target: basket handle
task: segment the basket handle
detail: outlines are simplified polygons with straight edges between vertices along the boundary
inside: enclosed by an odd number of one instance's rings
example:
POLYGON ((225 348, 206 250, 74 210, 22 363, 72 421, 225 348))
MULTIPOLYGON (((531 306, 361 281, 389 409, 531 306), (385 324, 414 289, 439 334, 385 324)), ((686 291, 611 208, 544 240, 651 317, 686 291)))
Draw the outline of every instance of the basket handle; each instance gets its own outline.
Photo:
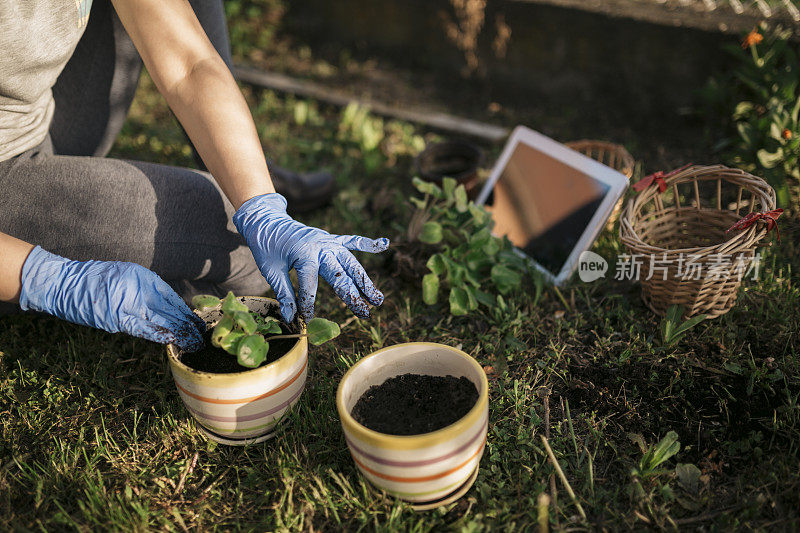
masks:
POLYGON ((763 212, 752 212, 747 215, 738 221, 726 231, 726 233, 735 230, 743 230, 748 228, 760 220, 766 223, 767 231, 768 232, 775 229, 778 242, 780 242, 780 237, 777 223, 777 219, 782 215, 783 209, 780 208, 769 211, 763 212))
POLYGON ((666 179, 675 175, 692 166, 692 162, 679 168, 666 173, 662 171, 658 171, 643 178, 631 186, 636 192, 640 192, 646 189, 655 183, 658 185, 659 191, 661 193, 665 192, 668 187, 666 181, 666 179))

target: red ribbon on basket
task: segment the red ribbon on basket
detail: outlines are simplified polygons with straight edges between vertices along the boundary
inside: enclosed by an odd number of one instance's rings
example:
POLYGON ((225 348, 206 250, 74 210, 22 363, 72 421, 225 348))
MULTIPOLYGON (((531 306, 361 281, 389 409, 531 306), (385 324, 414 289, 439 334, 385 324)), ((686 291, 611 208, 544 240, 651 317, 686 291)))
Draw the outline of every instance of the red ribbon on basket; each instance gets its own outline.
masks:
POLYGON ((778 208, 767 212, 754 212, 750 213, 738 221, 726 231, 726 233, 735 230, 742 230, 748 228, 760 220, 767 224, 767 232, 768 232, 775 228, 778 242, 780 242, 780 237, 777 224, 777 220, 783 212, 783 209, 778 208))
POLYGON ((664 173, 663 171, 658 171, 643 178, 632 186, 633 189, 640 192, 650 187, 653 183, 657 183, 659 188, 659 193, 664 193, 668 186, 665 179, 673 176, 691 166, 692 162, 683 166, 668 173, 664 173))

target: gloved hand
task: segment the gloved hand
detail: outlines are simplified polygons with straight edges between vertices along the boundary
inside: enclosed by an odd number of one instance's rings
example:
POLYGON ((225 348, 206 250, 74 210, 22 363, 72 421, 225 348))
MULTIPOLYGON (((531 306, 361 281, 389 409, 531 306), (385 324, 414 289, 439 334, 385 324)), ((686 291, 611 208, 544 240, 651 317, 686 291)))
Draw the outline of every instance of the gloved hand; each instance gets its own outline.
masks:
POLYGON ((123 332, 162 344, 173 343, 182 349, 191 352, 199 350, 203 345, 202 333, 206 328, 204 321, 195 315, 171 287, 152 271, 133 263, 97 261, 72 261, 48 252, 37 246, 33 249, 23 265, 20 305, 23 310, 33 310, 50 314, 77 324, 95 327, 112 333, 123 332))
POLYGON ((289 275, 290 268, 295 268, 298 274, 300 310, 304 319, 308 320, 314 316, 314 306, 319 274, 331 285, 335 292, 357 316, 364 318, 369 317, 369 309, 361 294, 372 305, 380 305, 383 301, 383 294, 376 289, 362 266, 348 250, 377 253, 388 249, 389 240, 384 238, 375 240, 353 235, 333 235, 323 230, 307 226, 291 218, 286 212, 287 203, 284 197, 274 192, 254 197, 245 202, 232 217, 239 232, 245 239, 262 274, 275 292, 280 305, 282 317, 287 323, 293 321, 297 308, 294 290, 289 275))

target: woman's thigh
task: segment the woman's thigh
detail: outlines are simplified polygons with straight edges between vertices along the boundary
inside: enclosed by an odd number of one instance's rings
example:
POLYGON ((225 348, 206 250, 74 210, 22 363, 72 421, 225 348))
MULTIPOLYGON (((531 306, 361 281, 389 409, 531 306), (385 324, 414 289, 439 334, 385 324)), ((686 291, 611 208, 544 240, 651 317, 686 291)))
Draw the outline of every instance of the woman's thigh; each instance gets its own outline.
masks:
POLYGON ((58 156, 35 150, 0 165, 0 230, 63 256, 80 260, 114 260, 135 262, 153 270, 187 297, 198 291, 218 293, 228 289, 240 292, 264 291, 266 286, 257 269, 249 250, 231 222, 233 208, 207 173, 187 169, 141 162, 89 157, 58 156))

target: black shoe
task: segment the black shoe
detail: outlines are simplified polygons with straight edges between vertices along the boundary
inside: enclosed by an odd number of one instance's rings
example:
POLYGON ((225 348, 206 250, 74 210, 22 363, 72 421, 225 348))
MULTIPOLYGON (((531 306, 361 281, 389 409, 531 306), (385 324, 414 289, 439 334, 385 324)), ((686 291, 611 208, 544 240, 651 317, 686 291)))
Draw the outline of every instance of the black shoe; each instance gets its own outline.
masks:
POLYGON ((328 203, 334 195, 335 183, 333 176, 327 172, 321 171, 298 174, 269 162, 268 167, 276 191, 287 199, 289 213, 297 213, 311 211, 328 203))
MULTIPOLYGON (((299 174, 288 170, 268 162, 268 169, 277 192, 284 196, 288 200, 287 212, 292 213, 308 212, 325 205, 332 199, 335 189, 335 180, 330 173, 322 171, 299 174)), ((192 144, 194 159, 200 170, 207 171, 207 168, 192 144)))

